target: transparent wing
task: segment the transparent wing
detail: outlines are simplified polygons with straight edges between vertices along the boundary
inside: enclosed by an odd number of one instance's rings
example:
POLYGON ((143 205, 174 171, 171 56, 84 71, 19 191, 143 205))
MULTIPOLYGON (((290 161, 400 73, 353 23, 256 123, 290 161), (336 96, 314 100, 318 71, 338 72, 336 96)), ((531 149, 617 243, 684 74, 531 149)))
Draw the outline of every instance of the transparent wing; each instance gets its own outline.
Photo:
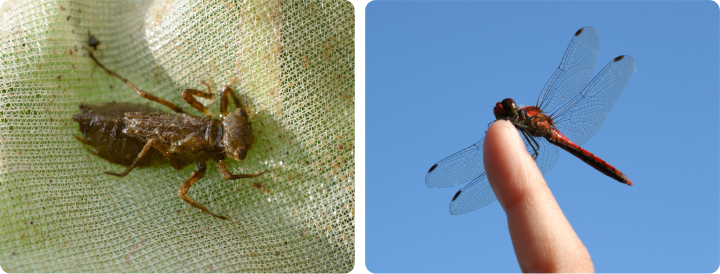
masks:
POLYGON ((609 112, 616 101, 622 93, 634 70, 635 63, 633 58, 625 54, 614 59, 597 74, 584 89, 559 108, 553 116, 554 122, 559 131, 576 144, 581 145, 594 135, 603 123, 609 112))
POLYGON ((451 214, 456 215, 463 214, 483 207, 497 200, 495 195, 487 180, 485 172, 482 175, 473 180, 455 194, 449 208, 451 214))
MULTIPOLYGON (((450 213, 453 215, 463 214, 483 207, 497 200, 490 186, 483 168, 483 172, 471 181, 471 182, 456 193, 450 205, 450 213)), ((557 147, 549 143, 543 138, 530 137, 537 141, 539 146, 538 153, 536 160, 538 167, 543 174, 550 170, 554 166, 557 161, 559 154, 557 147)), ((528 139, 523 139, 529 154, 533 155, 534 151, 528 139)))
POLYGON ((449 187, 455 185, 464 183, 474 179, 484 173, 484 167, 482 155, 483 138, 474 144, 440 161, 436 165, 432 166, 426 175, 425 182, 428 187, 449 187))
POLYGON ((597 59, 599 44, 599 38, 597 30, 591 27, 584 27, 577 31, 573 37, 563 57, 559 66, 541 91, 538 101, 537 106, 546 111, 551 111, 560 104, 564 102, 579 91, 587 83, 590 78, 597 59))

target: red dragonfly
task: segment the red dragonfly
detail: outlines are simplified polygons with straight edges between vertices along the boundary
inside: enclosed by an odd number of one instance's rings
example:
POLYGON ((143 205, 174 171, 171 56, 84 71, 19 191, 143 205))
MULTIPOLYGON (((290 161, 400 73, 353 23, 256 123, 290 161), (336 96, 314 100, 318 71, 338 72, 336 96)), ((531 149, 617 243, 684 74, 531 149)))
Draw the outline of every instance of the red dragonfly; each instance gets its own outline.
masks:
MULTIPOLYGON (((634 71, 635 62, 630 56, 622 55, 615 58, 607 65, 588 83, 597 59, 599 40, 597 29, 586 27, 578 30, 574 35, 566 51, 558 68, 542 90, 535 106, 518 108, 514 101, 509 98, 496 103, 494 111, 497 120, 508 120, 523 134, 526 148, 533 157, 542 173, 546 173, 555 165, 559 154, 556 146, 562 148, 611 178, 628 185, 633 184, 622 172, 579 146, 593 136, 602 124, 610 110, 621 94, 634 71)), ((482 154, 483 138, 472 145, 440 161, 429 169, 425 179, 427 187, 448 187, 458 184, 469 183, 455 194, 450 205, 450 213, 454 215, 463 214, 481 208, 496 200, 485 173, 482 154)))

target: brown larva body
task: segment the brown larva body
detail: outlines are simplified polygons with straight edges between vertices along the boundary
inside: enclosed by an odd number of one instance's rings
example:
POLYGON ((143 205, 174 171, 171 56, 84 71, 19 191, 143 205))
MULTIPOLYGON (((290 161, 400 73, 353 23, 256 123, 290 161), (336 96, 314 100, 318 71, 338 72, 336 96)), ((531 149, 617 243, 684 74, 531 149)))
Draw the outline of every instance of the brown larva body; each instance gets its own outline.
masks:
MULTIPOLYGON (((80 130, 82 135, 76 137, 79 141, 92 147, 90 151, 94 154, 111 162, 125 166, 130 166, 137 157, 146 142, 140 140, 127 135, 122 131, 126 128, 125 112, 135 112, 148 113, 159 112, 159 110, 142 104, 120 103, 113 102, 97 106, 81 104, 80 107, 82 113, 73 116, 73 120, 79 123, 80 130)), ((150 150, 143 158, 139 160, 137 166, 143 167, 150 166, 154 166, 168 163, 167 159, 157 150, 150 150)))
POLYGON ((80 142, 92 146, 91 152, 111 162, 127 166, 123 172, 119 173, 104 172, 108 174, 123 177, 138 166, 154 166, 168 163, 176 170, 196 162, 197 170, 181 185, 178 195, 187 203, 215 217, 222 219, 227 218, 215 214, 186 195, 190 187, 205 175, 207 160, 217 160, 220 173, 228 180, 258 177, 268 170, 255 174, 233 174, 227 169, 225 159, 229 157, 242 162, 255 141, 247 114, 240 101, 229 86, 223 87, 220 108, 222 120, 214 119, 208 109, 195 100, 195 96, 211 99, 213 95, 209 83, 201 82, 208 87, 208 92, 192 89, 185 89, 182 94, 184 100, 194 108, 205 114, 205 117, 189 115, 176 105, 137 88, 126 79, 106 68, 89 52, 92 60, 105 71, 126 83, 134 91, 140 96, 168 107, 177 113, 169 114, 142 104, 120 103, 109 103, 97 106, 79 105, 83 113, 72 116, 80 125, 81 136, 75 136, 80 142), (237 108, 232 113, 227 111, 229 98, 233 100, 237 108))

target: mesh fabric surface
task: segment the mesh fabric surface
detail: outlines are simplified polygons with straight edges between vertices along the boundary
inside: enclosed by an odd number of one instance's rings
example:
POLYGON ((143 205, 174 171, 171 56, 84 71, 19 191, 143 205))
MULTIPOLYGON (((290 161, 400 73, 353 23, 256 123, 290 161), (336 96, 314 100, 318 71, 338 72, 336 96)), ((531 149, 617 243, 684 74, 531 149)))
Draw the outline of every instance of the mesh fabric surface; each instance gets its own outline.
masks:
MULTIPOLYGON (((0 28, 0 265, 8 272, 346 272, 354 267, 354 11, 351 2, 339 1, 10 1, 2 7, 0 28), (250 107, 248 111, 257 141, 244 162, 227 161, 231 173, 255 173, 268 169, 269 173, 253 179, 225 180, 217 169, 217 162, 208 161, 208 173, 191 188, 188 195, 215 213, 229 217, 229 221, 218 220, 183 202, 177 195, 180 185, 196 169, 193 164, 179 171, 168 166, 137 168, 124 178, 109 176, 102 171, 120 172, 125 168, 95 156, 72 136, 79 134, 77 123, 71 120, 80 103, 97 104, 109 101, 147 103, 125 85, 94 65, 87 54, 88 31, 101 42, 94 55, 105 65, 143 89, 178 105, 193 115, 202 115, 182 100, 181 91, 186 88, 206 89, 198 80, 210 81, 216 98, 199 100, 218 116, 221 86, 229 83, 250 107)), ((151 101, 150 105, 171 112, 165 107, 151 101)))

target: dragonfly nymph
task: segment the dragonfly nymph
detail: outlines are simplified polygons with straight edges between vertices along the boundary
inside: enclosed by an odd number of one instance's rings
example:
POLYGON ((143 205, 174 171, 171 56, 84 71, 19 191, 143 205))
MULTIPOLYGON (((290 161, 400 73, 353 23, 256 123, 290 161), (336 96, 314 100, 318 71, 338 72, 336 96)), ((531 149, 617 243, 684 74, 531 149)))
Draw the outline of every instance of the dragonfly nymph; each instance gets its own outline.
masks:
POLYGON ((89 56, 96 64, 108 73, 124 82, 141 97, 161 104, 176 112, 169 114, 143 104, 121 103, 108 103, 95 105, 80 104, 81 113, 73 116, 74 120, 78 122, 81 136, 74 136, 77 140, 92 147, 92 153, 113 163, 128 167, 120 173, 104 172, 110 175, 124 177, 136 167, 151 166, 168 164, 177 171, 192 163, 197 164, 197 169, 187 180, 182 183, 178 192, 180 198, 189 204, 216 218, 228 219, 213 213, 204 206, 187 196, 189 188, 206 174, 207 160, 215 160, 223 177, 229 180, 258 177, 268 170, 255 174, 233 174, 227 169, 226 158, 243 161, 255 141, 250 122, 241 102, 230 86, 225 86, 222 91, 220 110, 222 120, 213 118, 209 110, 195 99, 196 96, 211 99, 213 95, 210 85, 202 81, 207 88, 207 92, 195 89, 185 89, 182 93, 183 99, 192 107, 203 113, 205 117, 194 116, 186 113, 178 106, 138 88, 126 79, 102 65, 90 51, 89 56), (231 98, 237 108, 233 112, 228 112, 228 102, 231 98))

